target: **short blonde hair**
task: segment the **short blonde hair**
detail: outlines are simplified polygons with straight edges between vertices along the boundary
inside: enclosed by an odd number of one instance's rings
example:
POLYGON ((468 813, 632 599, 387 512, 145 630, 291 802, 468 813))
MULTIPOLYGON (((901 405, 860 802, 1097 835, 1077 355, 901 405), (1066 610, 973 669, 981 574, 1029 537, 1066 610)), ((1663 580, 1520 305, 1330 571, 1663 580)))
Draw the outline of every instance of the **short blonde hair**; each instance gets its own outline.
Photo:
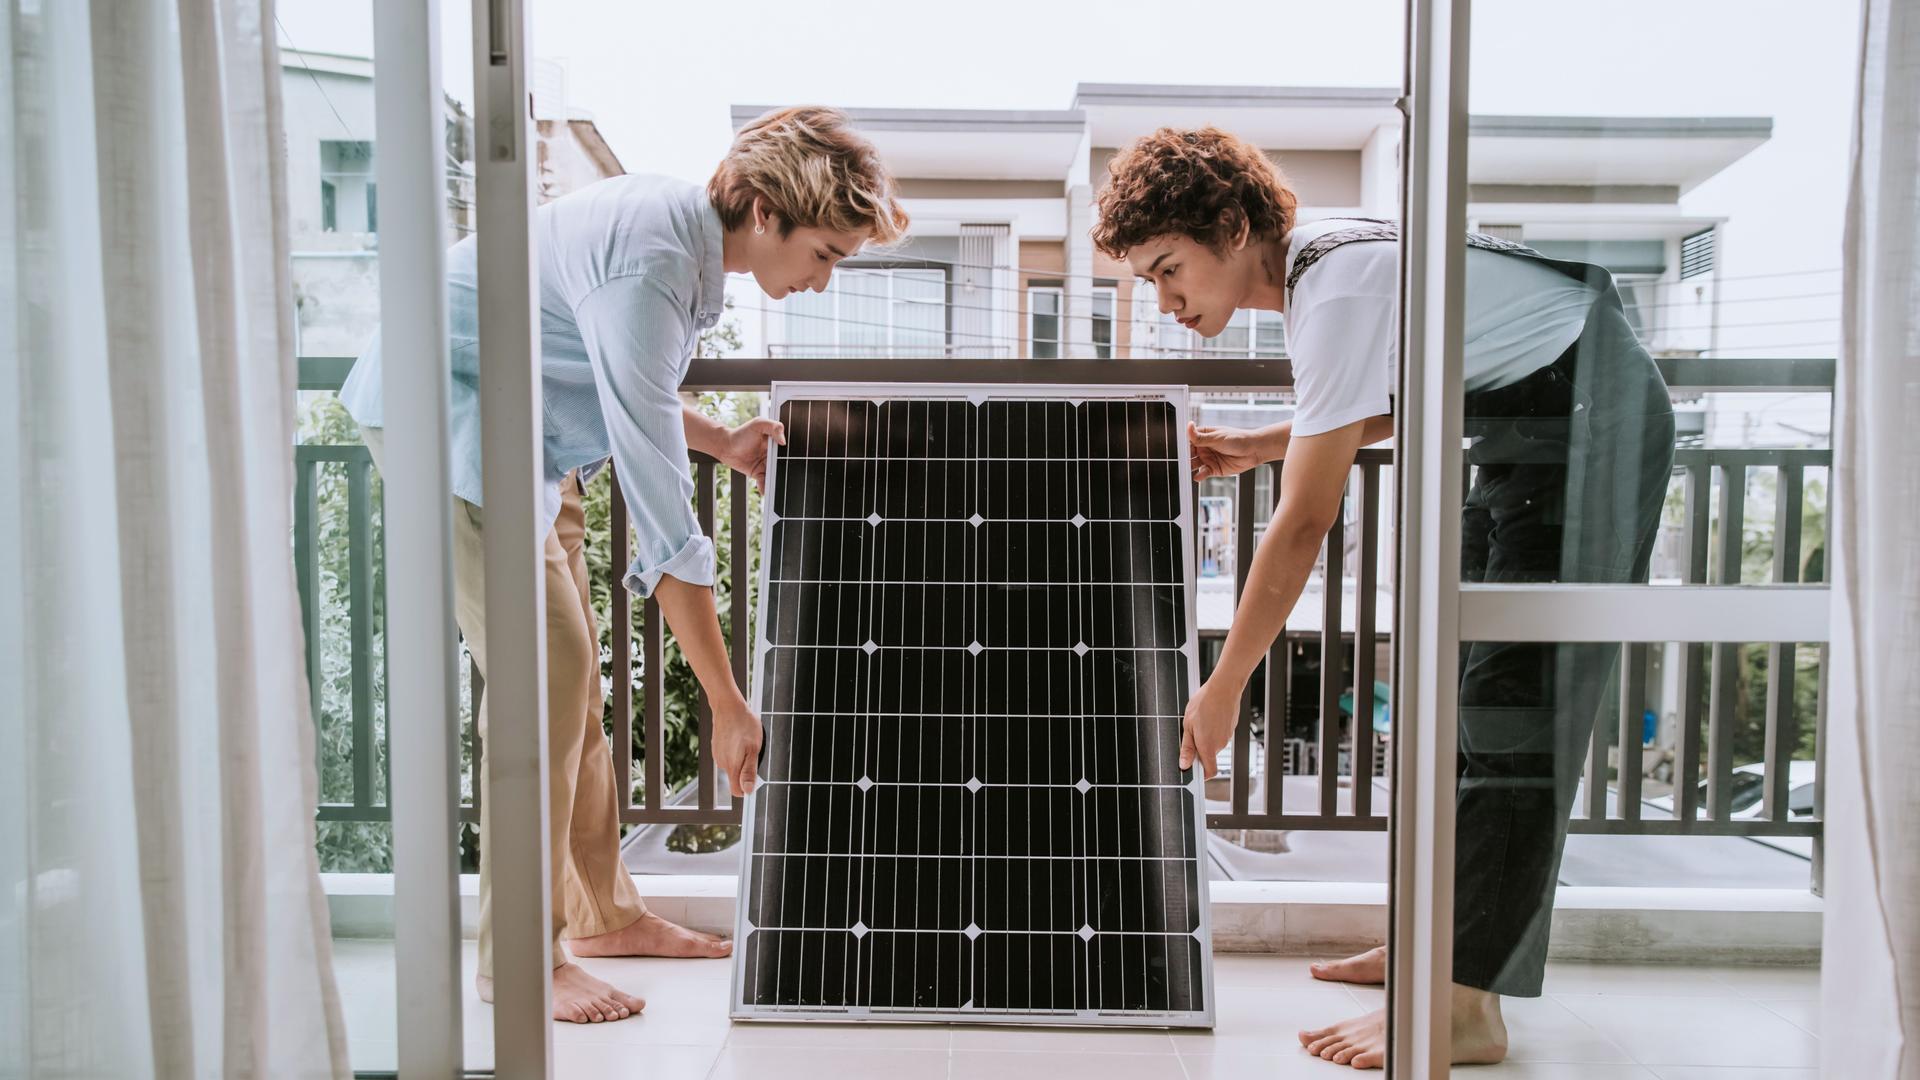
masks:
POLYGON ((796 227, 814 227, 846 232, 867 231, 876 245, 894 244, 905 235, 910 219, 897 200, 895 182, 870 142, 854 131, 845 113, 821 106, 799 106, 770 111, 742 128, 706 188, 725 229, 732 230, 746 221, 757 197, 778 217, 783 236, 796 227))

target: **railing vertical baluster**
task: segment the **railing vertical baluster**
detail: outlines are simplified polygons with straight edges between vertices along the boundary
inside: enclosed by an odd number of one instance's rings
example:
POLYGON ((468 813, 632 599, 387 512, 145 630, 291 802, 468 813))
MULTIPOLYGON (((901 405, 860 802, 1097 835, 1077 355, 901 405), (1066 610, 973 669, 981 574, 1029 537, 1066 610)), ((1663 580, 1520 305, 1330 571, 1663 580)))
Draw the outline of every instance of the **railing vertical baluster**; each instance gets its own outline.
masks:
POLYGON ((1338 746, 1341 728, 1338 700, 1344 667, 1344 650, 1341 636, 1346 494, 1343 488, 1339 505, 1325 542, 1321 644, 1319 791, 1321 814, 1330 818, 1338 815, 1338 746))
POLYGON ((749 601, 753 578, 750 549, 749 503, 752 480, 738 471, 730 471, 729 482, 730 543, 730 569, 728 583, 730 600, 731 620, 729 647, 735 681, 743 693, 748 693, 751 644, 749 601))
MULTIPOLYGON (((1813 801, 1813 814, 1818 821, 1824 823, 1827 785, 1826 765, 1830 645, 1823 642, 1818 648, 1815 718, 1815 771, 1813 801)), ((1824 828, 1814 834, 1812 846, 1811 881, 1814 894, 1822 894, 1824 886, 1824 828)))
MULTIPOLYGON (((1256 480, 1257 470, 1249 469, 1239 475, 1236 486, 1235 513, 1236 544, 1235 557, 1235 584, 1236 614, 1244 595, 1253 560, 1256 480)), ((1232 770, 1230 781, 1232 814, 1242 818, 1248 811, 1252 781, 1250 756, 1252 713, 1252 685, 1250 679, 1240 698, 1238 722, 1235 726, 1232 744, 1232 770)))
POLYGON ((1356 588, 1357 610, 1355 628, 1354 686, 1352 771, 1353 815, 1363 818, 1371 816, 1371 794, 1373 775, 1373 740, 1372 714, 1374 707, 1376 590, 1379 519, 1380 466, 1372 463, 1362 466, 1361 540, 1356 588))
MULTIPOLYGON (((1739 693, 1741 645, 1716 641, 1712 646, 1712 668, 1709 685, 1709 713, 1707 793, 1710 820, 1723 823, 1731 818, 1734 722, 1739 693)), ((1744 511, 1745 466, 1722 465, 1719 507, 1720 535, 1718 577, 1719 584, 1736 584, 1740 581, 1744 511)))
POLYGON ((644 689, 643 715, 644 729, 644 795, 646 812, 657 819, 664 809, 664 763, 667 752, 664 725, 664 698, 665 666, 663 651, 662 616, 656 599, 649 598, 643 608, 643 667, 644 689))
MULTIPOLYGON (((1697 817, 1699 798, 1698 786, 1701 739, 1702 672, 1705 658, 1704 648, 1699 642, 1685 643, 1680 698, 1681 727, 1678 758, 1674 768, 1675 812, 1682 831, 1690 830, 1697 817)), ((1704 584, 1706 580, 1709 547, 1708 502, 1710 495, 1710 475, 1705 463, 1688 465, 1686 469, 1684 535, 1688 552, 1686 578, 1688 584, 1704 584)))
POLYGON ((363 447, 345 463, 348 482, 350 587, 349 626, 352 643, 351 708, 354 807, 367 809, 373 805, 372 661, 373 627, 373 581, 370 475, 371 459, 363 447))
MULTIPOLYGON (((697 691, 698 703, 698 807, 703 811, 712 810, 715 804, 715 770, 713 746, 713 718, 712 701, 702 687, 697 691)), ((711 537, 715 530, 715 463, 710 459, 703 459, 698 463, 696 495, 699 523, 704 534, 711 537)))
POLYGON ((1607 816, 1606 800, 1607 788, 1606 784, 1608 739, 1610 726, 1596 721, 1591 730, 1587 751, 1584 781, 1586 801, 1586 817, 1593 820, 1604 820, 1607 816))
POLYGON ((1285 782, 1284 753, 1286 730, 1288 692, 1287 679, 1290 669, 1291 655, 1287 636, 1283 629, 1270 646, 1264 666, 1265 691, 1264 696, 1265 720, 1263 738, 1265 789, 1265 803, 1261 813, 1277 816, 1283 812, 1283 787, 1285 782))
POLYGON ((317 460, 302 452, 304 447, 295 447, 296 481, 294 520, 296 576, 304 627, 306 670, 309 685, 310 715, 316 738, 315 770, 324 768, 323 744, 320 739, 322 721, 321 706, 320 627, 318 574, 318 536, 317 460))
POLYGON ((471 792, 473 820, 477 823, 482 802, 484 738, 479 722, 485 687, 484 677, 469 651, 469 674, 471 709, 468 721, 471 748, 470 761, 472 772, 471 792))
POLYGON ((610 535, 609 627, 614 727, 615 776, 618 787, 618 812, 625 818, 633 809, 633 710, 632 705, 631 600, 623 581, 631 558, 628 514, 618 476, 609 465, 610 535))
MULTIPOLYGON (((1284 625, 1269 649, 1265 665, 1265 727, 1264 736, 1266 795, 1264 812, 1272 817, 1284 813, 1285 756, 1291 652, 1284 625)), ((1273 506, 1278 507, 1281 487, 1283 461, 1271 463, 1271 492, 1273 506)))
POLYGON ((1620 674, 1620 706, 1618 743, 1620 748, 1618 811, 1623 820, 1634 822, 1640 821, 1640 805, 1644 764, 1642 751, 1648 657, 1648 648, 1643 642, 1623 646, 1620 674))
MULTIPOLYGON (((373 508, 374 519, 380 526, 379 564, 383 567, 381 575, 383 590, 379 599, 380 610, 379 631, 382 641, 380 679, 380 702, 383 718, 381 731, 382 759, 387 765, 381 791, 381 805, 390 807, 392 803, 392 753, 391 748, 394 719, 390 704, 392 682, 390 674, 391 649, 387 626, 391 605, 387 600, 384 588, 388 580, 384 570, 387 531, 385 526, 384 505, 384 487, 380 500, 373 508)), ((377 480, 377 472, 372 475, 377 480)))
POLYGON ((729 589, 731 616, 729 648, 735 680, 743 694, 751 694, 749 666, 752 655, 751 621, 749 601, 753 578, 749 545, 751 537, 748 512, 752 480, 738 471, 731 471, 729 480, 730 552, 729 589))
MULTIPOLYGON (((1798 725, 1794 710, 1797 646, 1793 643, 1772 643, 1769 651, 1764 760, 1765 776, 1763 815, 1771 821, 1785 821, 1789 818, 1790 765, 1798 740, 1798 725)), ((1772 577, 1776 583, 1797 583, 1801 546, 1803 466, 1783 464, 1778 468, 1772 577)))

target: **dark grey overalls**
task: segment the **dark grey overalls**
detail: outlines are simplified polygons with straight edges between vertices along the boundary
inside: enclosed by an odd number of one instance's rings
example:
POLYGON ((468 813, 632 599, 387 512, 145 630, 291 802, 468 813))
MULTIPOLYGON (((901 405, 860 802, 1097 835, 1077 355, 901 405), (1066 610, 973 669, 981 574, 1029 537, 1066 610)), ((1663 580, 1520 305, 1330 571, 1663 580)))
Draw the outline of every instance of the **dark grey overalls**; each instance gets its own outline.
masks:
MULTIPOLYGON (((1471 583, 1645 583, 1673 461, 1674 421, 1668 389, 1650 355, 1637 339, 1608 270, 1554 259, 1510 241, 1469 233, 1468 244, 1518 258, 1532 258, 1593 287, 1596 293, 1580 338, 1551 364, 1508 386, 1465 393, 1464 412, 1473 477, 1462 511, 1462 579, 1471 583)), ((1474 642, 1461 647, 1456 853, 1454 982, 1510 996, 1540 995, 1555 887, 1571 808, 1597 715, 1607 700, 1619 652, 1618 645, 1474 642)), ((1397 224, 1372 221, 1323 234, 1295 253, 1287 294, 1318 259, 1344 243, 1399 240, 1397 224)))

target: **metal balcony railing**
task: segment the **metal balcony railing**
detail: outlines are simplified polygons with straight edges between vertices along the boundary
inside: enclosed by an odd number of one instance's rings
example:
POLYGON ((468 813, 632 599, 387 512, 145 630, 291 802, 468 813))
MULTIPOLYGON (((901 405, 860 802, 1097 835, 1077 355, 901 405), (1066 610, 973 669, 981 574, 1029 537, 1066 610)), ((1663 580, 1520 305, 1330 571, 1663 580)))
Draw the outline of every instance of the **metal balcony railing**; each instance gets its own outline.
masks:
MULTIPOLYGON (((1251 682, 1227 762, 1228 791, 1208 820, 1215 829, 1384 830, 1387 822, 1370 780, 1386 773, 1371 723, 1376 664, 1380 551, 1391 540, 1378 513, 1393 451, 1367 448, 1355 462, 1356 513, 1339 515, 1329 535, 1318 632, 1283 634, 1251 682), (1321 660, 1308 736, 1288 731, 1294 649, 1317 650, 1321 660), (1315 777, 1318 805, 1308 812, 1285 812, 1283 796, 1288 776, 1315 777), (1354 603, 1344 604, 1351 561, 1354 603)), ((1573 832, 1818 837, 1820 816, 1789 813, 1789 763, 1800 736, 1794 707, 1795 646, 1769 645, 1765 697, 1764 801, 1761 814, 1735 816, 1731 802, 1736 722, 1740 719, 1740 645, 1684 643, 1671 816, 1643 813, 1642 719, 1648 697, 1649 645, 1623 645, 1616 724, 1597 723, 1573 832)), ((629 527, 617 482, 612 487, 609 532, 588 541, 609 544, 615 581, 605 583, 610 599, 612 741, 623 792, 621 819, 629 824, 726 824, 740 821, 707 752, 713 715, 702 695, 694 704, 698 764, 688 784, 676 791, 666 772, 668 713, 663 622, 652 600, 641 611, 638 657, 633 654, 630 596, 616 581, 628 558, 629 527)), ((352 799, 319 806, 321 820, 379 821, 389 813, 374 763, 385 751, 375 731, 374 506, 371 459, 360 445, 296 446, 295 563, 298 572, 316 717, 321 716, 321 595, 317 565, 319 469, 344 467, 346 519, 352 799)), ((1292 385, 1287 363, 1274 360, 1020 360, 839 357, 828 359, 695 360, 684 388, 688 391, 765 391, 773 380, 1188 385, 1197 391, 1269 392, 1292 385)), ((1688 583, 1739 583, 1748 472, 1772 469, 1777 476, 1772 581, 1792 585, 1800 575, 1803 494, 1807 469, 1830 466, 1830 450, 1682 449, 1675 454, 1686 497, 1681 540, 1688 583), (1709 517, 1717 490, 1717 523, 1709 517)), ((1833 360, 1661 360, 1676 398, 1714 390, 1830 392, 1833 360)), ((1256 469, 1233 483, 1235 591, 1245 582, 1255 546, 1256 469)), ((754 564, 746 479, 733 472, 729 486, 730 566, 736 575, 754 564)), ((749 581, 728 589, 733 671, 744 687, 751 648, 749 581)), ((351 359, 302 358, 301 390, 338 390, 351 359)), ((697 515, 710 536, 717 522, 716 462, 695 459, 697 515)), ((1284 480, 1284 462, 1268 465, 1273 493, 1284 480)), ((484 691, 476 673, 471 673, 474 701, 484 691)), ((1814 722, 1825 728, 1824 692, 1814 722)))

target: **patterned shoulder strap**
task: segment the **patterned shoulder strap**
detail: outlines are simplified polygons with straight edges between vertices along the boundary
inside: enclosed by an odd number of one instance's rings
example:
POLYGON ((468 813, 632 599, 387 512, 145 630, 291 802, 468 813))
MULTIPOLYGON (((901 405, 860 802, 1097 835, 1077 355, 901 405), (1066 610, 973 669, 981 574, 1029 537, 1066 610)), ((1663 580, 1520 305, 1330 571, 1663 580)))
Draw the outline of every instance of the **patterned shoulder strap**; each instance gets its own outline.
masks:
MULTIPOLYGON (((1384 219, 1354 218, 1364 224, 1330 231, 1315 238, 1296 253, 1286 281, 1287 300, 1291 303, 1293 292, 1304 273, 1328 253, 1348 243, 1370 241, 1396 241, 1401 237, 1398 223, 1384 219)), ((1517 242, 1479 233, 1468 233, 1465 238, 1468 245, 1486 250, 1545 259, 1540 252, 1517 242)))

